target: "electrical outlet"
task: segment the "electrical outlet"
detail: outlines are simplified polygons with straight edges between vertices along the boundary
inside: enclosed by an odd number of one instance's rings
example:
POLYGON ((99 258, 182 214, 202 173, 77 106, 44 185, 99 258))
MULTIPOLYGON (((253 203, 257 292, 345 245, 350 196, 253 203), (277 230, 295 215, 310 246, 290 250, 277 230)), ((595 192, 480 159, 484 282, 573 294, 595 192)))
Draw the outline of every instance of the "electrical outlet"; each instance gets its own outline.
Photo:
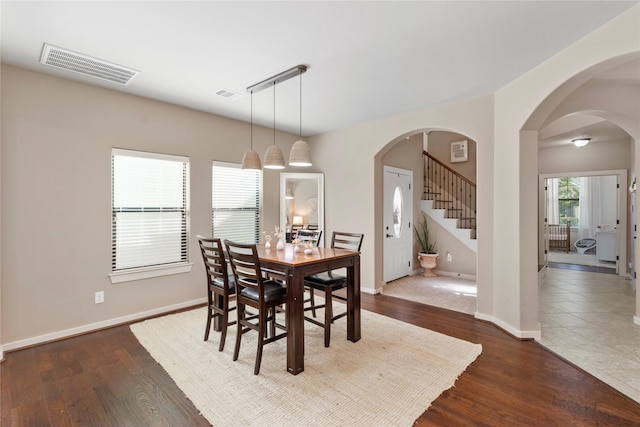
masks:
POLYGON ((452 254, 448 252, 447 255, 447 261, 450 262, 452 261, 452 254))
POLYGON ((95 304, 99 304, 104 302, 104 291, 97 291, 99 292, 95 292, 95 304))

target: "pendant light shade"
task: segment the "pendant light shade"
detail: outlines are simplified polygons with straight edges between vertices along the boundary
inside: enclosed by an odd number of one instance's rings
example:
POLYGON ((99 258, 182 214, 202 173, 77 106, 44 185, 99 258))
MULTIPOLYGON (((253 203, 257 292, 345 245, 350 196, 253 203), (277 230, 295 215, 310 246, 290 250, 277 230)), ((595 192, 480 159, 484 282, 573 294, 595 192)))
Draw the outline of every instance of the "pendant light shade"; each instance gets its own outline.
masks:
POLYGON ((244 169, 251 169, 260 170, 262 167, 260 157, 257 152, 253 150, 248 150, 250 151, 245 152, 242 159, 242 163, 241 168, 244 169))
POLYGON ((280 148, 276 144, 276 133, 275 120, 276 114, 275 109, 276 105, 275 92, 276 81, 273 84, 274 91, 273 92, 273 100, 274 104, 273 111, 274 116, 273 121, 273 145, 269 146, 265 153, 264 160, 264 167, 267 169, 284 169, 285 167, 284 156, 280 148))
POLYGON ((309 145, 302 137, 302 73, 299 74, 300 87, 299 92, 300 100, 299 105, 300 125, 299 129, 300 139, 294 143, 291 149, 289 159, 289 165, 294 166, 308 167, 312 165, 311 158, 311 151, 309 145))
POLYGON ((284 169, 285 165, 283 153, 277 145, 272 145, 267 148, 265 153, 264 160, 264 168, 269 169, 284 169))
POLYGON ((257 152, 253 150, 252 146, 253 138, 253 93, 251 93, 251 97, 250 136, 250 142, 251 146, 250 150, 244 153, 242 160, 241 169, 248 169, 261 170, 262 166, 261 163, 260 158, 257 152))
POLYGON ((311 157, 311 151, 308 143, 302 139, 295 142, 292 147, 290 153, 289 160, 289 164, 293 166, 312 166, 311 157))

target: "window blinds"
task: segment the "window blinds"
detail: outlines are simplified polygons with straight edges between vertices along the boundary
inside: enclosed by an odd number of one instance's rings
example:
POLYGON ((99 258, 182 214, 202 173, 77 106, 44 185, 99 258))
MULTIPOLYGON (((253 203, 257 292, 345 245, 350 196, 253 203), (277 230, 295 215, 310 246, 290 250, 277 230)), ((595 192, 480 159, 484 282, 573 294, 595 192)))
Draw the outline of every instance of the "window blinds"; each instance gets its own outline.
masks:
POLYGON ((214 238, 228 239, 235 242, 246 243, 258 243, 260 239, 260 223, 262 200, 262 171, 256 170, 241 169, 240 165, 220 162, 214 162, 212 168, 212 225, 214 238))
POLYGON ((112 153, 112 271, 118 271, 187 262, 188 237, 188 188, 189 166, 188 158, 182 157, 115 149, 112 153))

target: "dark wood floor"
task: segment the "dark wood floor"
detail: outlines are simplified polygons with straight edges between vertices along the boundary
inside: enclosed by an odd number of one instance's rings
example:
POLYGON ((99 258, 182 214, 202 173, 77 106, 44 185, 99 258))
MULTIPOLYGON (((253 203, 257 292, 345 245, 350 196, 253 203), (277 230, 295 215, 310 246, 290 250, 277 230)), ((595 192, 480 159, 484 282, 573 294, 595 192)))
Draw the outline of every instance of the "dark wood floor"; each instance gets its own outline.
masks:
MULTIPOLYGON (((550 353, 534 342, 516 340, 489 323, 476 320, 471 316, 387 296, 362 295, 362 307, 366 309, 455 337, 482 344, 483 352, 460 377, 453 388, 443 393, 417 421, 416 426, 560 426, 577 425, 640 426, 640 405, 601 382, 550 353)), ((130 332, 128 326, 118 327, 6 354, 4 363, 0 364, 0 426, 194 426, 209 425, 161 368, 140 345, 130 332)))

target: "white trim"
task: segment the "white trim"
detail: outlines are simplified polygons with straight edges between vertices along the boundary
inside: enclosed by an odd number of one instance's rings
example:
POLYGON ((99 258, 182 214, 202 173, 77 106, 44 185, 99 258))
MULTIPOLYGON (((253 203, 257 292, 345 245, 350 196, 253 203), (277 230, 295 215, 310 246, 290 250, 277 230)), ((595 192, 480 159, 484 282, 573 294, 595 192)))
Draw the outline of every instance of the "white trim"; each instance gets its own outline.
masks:
POLYGON ((634 315, 634 324, 639 325, 640 325, 640 316, 638 316, 634 315))
POLYGON ((111 273, 109 275, 112 284, 138 280, 150 278, 191 272, 193 264, 191 263, 184 263, 179 265, 159 266, 142 269, 136 269, 111 273))
POLYGON ((150 159, 163 160, 168 160, 180 162, 189 163, 189 157, 176 155, 167 154, 152 152, 148 152, 136 150, 132 150, 116 148, 112 148, 112 156, 115 155, 150 159))
POLYGON ((476 275, 472 275, 453 272, 436 270, 433 270, 437 275, 463 279, 477 282, 477 277, 476 275))
POLYGON ((364 288, 361 287, 361 292, 364 293, 372 295, 376 295, 381 293, 382 292, 378 289, 364 288))
POLYGON ((494 317, 495 316, 486 315, 475 311, 474 316, 477 319, 486 321, 490 322, 504 330, 508 333, 519 339, 533 339, 537 341, 541 340, 541 333, 540 329, 531 331, 522 331, 518 330, 507 324, 501 320, 494 317))
POLYGON ((207 302, 207 298, 203 297, 198 299, 137 313, 107 320, 86 325, 64 330, 4 344, 0 350, 0 354, 5 351, 9 351, 44 343, 57 340, 114 326, 129 323, 141 319, 201 304, 207 302))

